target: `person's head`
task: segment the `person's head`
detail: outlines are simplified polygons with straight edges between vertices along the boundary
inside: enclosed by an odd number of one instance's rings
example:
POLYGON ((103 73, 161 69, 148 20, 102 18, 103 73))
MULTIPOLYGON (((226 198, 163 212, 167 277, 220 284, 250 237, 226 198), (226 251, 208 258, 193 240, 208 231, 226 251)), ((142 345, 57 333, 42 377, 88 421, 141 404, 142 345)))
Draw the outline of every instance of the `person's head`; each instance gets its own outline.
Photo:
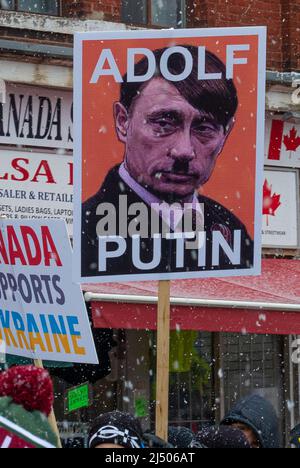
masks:
POLYGON ((198 444, 195 435, 190 429, 183 427, 176 427, 170 426, 169 429, 169 435, 168 439, 169 443, 173 445, 174 448, 178 448, 182 449, 187 448, 201 448, 200 444, 198 444))
POLYGON ((258 395, 253 395, 242 400, 235 405, 222 422, 221 425, 231 426, 242 431, 244 433, 252 448, 280 448, 279 426, 279 422, 274 408, 267 400, 258 395))
MULTIPOLYGON (((189 77, 182 81, 167 81, 162 75, 160 69, 161 58, 166 49, 153 51, 157 66, 156 75, 151 80, 144 82, 128 82, 126 74, 122 85, 120 101, 115 104, 114 109, 116 129, 119 138, 125 145, 125 165, 131 176, 145 187, 163 197, 171 194, 178 199, 182 199, 192 194, 210 179, 216 164, 217 159, 233 126, 234 120, 238 105, 237 91, 233 81, 226 78, 226 68, 223 62, 210 52, 206 50, 206 73, 222 73, 222 80, 198 80, 198 47, 186 46, 193 59, 193 69, 189 77)), ((173 75, 181 74, 185 66, 185 60, 182 54, 176 53, 169 58, 168 67, 173 75)), ((145 58, 135 65, 135 75, 145 75, 149 61, 145 58)))
POLYGON ((93 449, 104 448, 102 449, 117 448, 144 448, 143 435, 142 429, 139 421, 129 414, 117 411, 101 415, 95 422, 89 434, 89 448, 93 449))
POLYGON ((222 427, 210 427, 203 429, 197 434, 196 438, 197 442, 206 448, 211 449, 250 449, 251 447, 247 438, 243 432, 236 428, 232 427, 220 426, 222 427))
POLYGON ((257 449, 261 448, 261 446, 259 438, 253 428, 246 424, 241 422, 236 422, 231 424, 231 427, 235 428, 241 431, 245 436, 251 447, 252 448, 257 449))

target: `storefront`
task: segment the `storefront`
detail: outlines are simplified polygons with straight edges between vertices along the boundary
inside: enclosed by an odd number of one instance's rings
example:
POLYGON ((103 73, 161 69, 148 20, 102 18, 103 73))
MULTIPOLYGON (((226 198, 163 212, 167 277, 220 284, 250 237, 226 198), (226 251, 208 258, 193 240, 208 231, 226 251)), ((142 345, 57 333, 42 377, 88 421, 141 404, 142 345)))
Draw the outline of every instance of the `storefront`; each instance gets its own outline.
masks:
POLYGON ((72 236, 73 212, 73 165, 72 152, 73 140, 72 135, 73 101, 72 92, 49 88, 19 85, 5 82, 5 102, 0 104, 0 154, 1 160, 0 181, 1 215, 10 219, 28 219, 51 218, 64 219, 72 236))
MULTIPOLYGON (((170 414, 171 424, 189 426, 196 430, 202 425, 218 422, 235 401, 254 392, 264 395, 272 402, 280 417, 283 433, 299 421, 300 414, 299 399, 299 365, 292 355, 297 345, 297 337, 300 333, 299 299, 300 295, 299 283, 300 269, 298 261, 280 260, 264 260, 262 278, 248 278, 174 282, 172 291, 171 340, 171 361, 170 414)), ((156 285, 151 283, 121 285, 87 286, 86 300, 91 302, 94 327, 124 330, 127 349, 119 369, 119 380, 123 396, 122 408, 147 417, 153 424, 153 387, 155 368, 156 285)))
MULTIPOLYGON (((300 422, 300 383, 299 344, 297 340, 300 335, 300 268, 298 259, 299 237, 299 206, 300 122, 282 112, 268 114, 266 137, 266 174, 264 216, 264 269, 262 278, 177 282, 173 283, 171 356, 170 425, 187 425, 195 430, 204 425, 218 422, 237 399, 254 392, 264 395, 274 404, 281 421, 283 439, 287 442, 289 430, 300 422), (287 216, 294 221, 287 223, 287 216)), ((35 218, 40 217, 65 218, 72 237, 73 206, 72 202, 73 188, 72 140, 73 102, 71 89, 51 88, 48 84, 26 85, 6 82, 6 102, 0 103, 0 154, 1 158, 0 179, 1 215, 10 218, 35 218)), ((157 287, 155 283, 85 286, 87 304, 91 311, 95 331, 98 335, 101 371, 97 383, 90 385, 92 393, 89 407, 71 414, 67 413, 64 400, 67 391, 72 385, 62 378, 55 379, 57 398, 55 408, 65 442, 77 440, 80 445, 85 439, 89 424, 99 413, 116 409, 130 411, 141 417, 145 428, 153 428, 155 407, 156 327, 155 319, 157 287)))

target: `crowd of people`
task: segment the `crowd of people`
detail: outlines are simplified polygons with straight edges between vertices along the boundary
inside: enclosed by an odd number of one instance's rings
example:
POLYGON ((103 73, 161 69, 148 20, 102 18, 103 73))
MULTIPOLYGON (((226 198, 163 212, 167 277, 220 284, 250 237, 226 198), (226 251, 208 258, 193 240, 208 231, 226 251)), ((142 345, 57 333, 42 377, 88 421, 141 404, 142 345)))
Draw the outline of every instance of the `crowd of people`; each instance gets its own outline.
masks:
POLYGON ((151 433, 143 433, 139 421, 130 415, 118 412, 101 415, 97 420, 91 430, 89 438, 89 448, 143 448, 147 447, 158 448, 175 448, 179 449, 200 448, 280 448, 280 441, 279 422, 275 410, 267 400, 257 395, 252 395, 236 404, 223 420, 219 426, 204 428, 196 434, 184 427, 169 427, 169 442, 164 442, 151 433))
MULTIPOLYGON (((238 402, 226 416, 218 427, 206 427, 196 433, 185 427, 169 427, 169 436, 168 441, 161 440, 152 432, 143 432, 140 420, 129 414, 117 411, 100 415, 94 422, 89 433, 88 448, 93 449, 101 448, 106 449, 143 449, 147 448, 162 449, 193 449, 216 448, 281 448, 279 422, 274 408, 269 402, 260 396, 254 394, 238 402)), ((27 448, 48 446, 60 447, 60 441, 49 420, 54 400, 54 395, 52 381, 47 371, 31 366, 13 367, 0 374, 0 448, 27 448)), ((291 432, 291 447, 300 448, 300 425, 291 432)))

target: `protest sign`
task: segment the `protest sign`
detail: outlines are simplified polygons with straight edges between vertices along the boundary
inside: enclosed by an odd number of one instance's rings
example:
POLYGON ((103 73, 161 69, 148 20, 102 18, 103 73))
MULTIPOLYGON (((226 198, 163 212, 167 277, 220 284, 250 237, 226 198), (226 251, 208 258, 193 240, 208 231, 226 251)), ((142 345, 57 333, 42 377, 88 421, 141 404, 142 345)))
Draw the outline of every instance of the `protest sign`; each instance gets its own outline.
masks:
POLYGON ((106 32, 77 34, 75 42, 75 207, 75 280, 83 282, 131 281, 247 275, 260 274, 261 262, 262 191, 263 182, 266 46, 266 28, 246 28, 154 31, 106 32))
POLYGON ((3 449, 42 449, 40 448, 54 449, 55 447, 21 427, 6 418, 0 416, 0 448, 3 449))
POLYGON ((156 433, 167 441, 168 417, 170 305, 170 279, 253 275, 261 272, 261 244, 266 52, 266 29, 258 27, 204 30, 134 31, 110 33, 78 33, 75 38, 75 100, 74 104, 75 144, 75 215, 74 219, 75 259, 74 278, 79 282, 91 282, 160 280, 157 326, 157 378, 156 433))
POLYGON ((42 360, 90 364, 98 364, 97 356, 85 305, 80 287, 72 282, 72 257, 71 248, 64 221, 42 220, 23 221, 19 220, 0 220, 0 340, 5 342, 7 354, 11 354, 36 360, 42 360))
POLYGON ((88 382, 84 384, 67 390, 66 394, 66 406, 65 410, 66 414, 76 411, 83 408, 87 408, 91 405, 90 390, 89 384, 88 382))

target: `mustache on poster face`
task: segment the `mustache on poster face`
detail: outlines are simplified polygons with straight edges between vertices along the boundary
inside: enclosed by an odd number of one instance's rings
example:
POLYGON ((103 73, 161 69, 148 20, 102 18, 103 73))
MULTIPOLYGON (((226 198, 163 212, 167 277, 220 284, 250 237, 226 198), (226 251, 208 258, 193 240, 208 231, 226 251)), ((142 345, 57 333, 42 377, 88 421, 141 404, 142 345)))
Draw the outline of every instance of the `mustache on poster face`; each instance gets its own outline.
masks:
POLYGON ((171 174, 187 176, 197 178, 199 178, 199 173, 194 171, 195 170, 191 170, 190 162, 186 160, 181 159, 183 160, 177 159, 179 160, 174 161, 173 165, 165 168, 155 168, 152 172, 154 176, 159 177, 160 175, 167 174, 171 174))
POLYGON ((173 165, 172 172, 176 174, 190 175, 190 165, 189 161, 180 160, 176 160, 173 165))

